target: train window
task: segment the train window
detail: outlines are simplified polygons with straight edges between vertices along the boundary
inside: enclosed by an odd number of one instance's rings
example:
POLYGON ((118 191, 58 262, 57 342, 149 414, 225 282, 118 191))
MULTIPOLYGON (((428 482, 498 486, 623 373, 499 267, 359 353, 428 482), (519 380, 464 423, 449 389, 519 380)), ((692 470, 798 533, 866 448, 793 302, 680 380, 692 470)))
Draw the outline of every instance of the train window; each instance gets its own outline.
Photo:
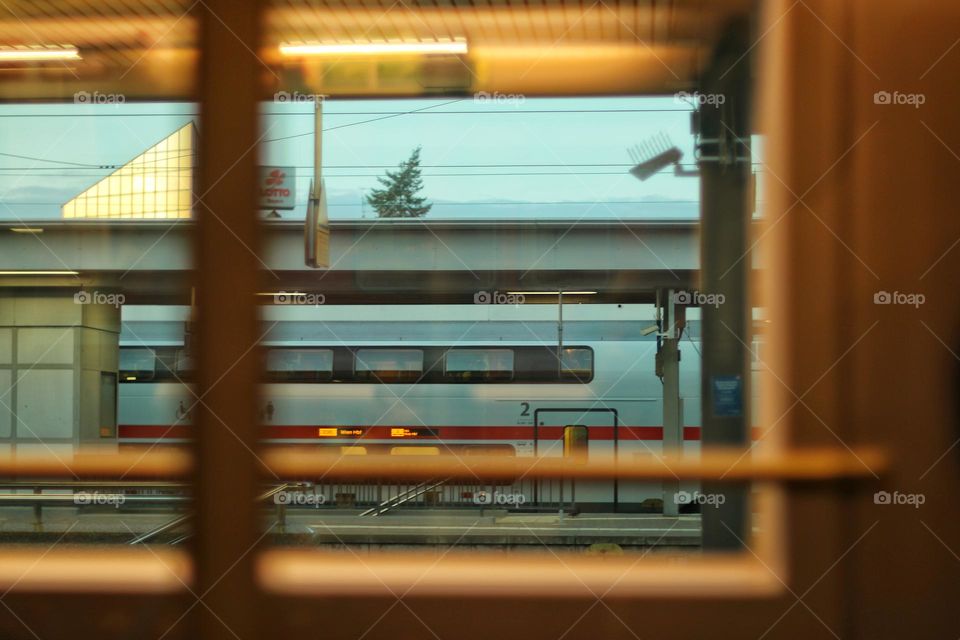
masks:
POLYGON ((561 378, 568 379, 575 379, 581 381, 587 381, 592 377, 593 365, 593 354, 590 349, 580 348, 565 348, 561 354, 561 378))
POLYGON ((119 360, 120 380, 127 382, 146 380, 151 380, 155 377, 157 361, 155 352, 148 348, 124 348, 120 350, 119 360))
POLYGON ((513 351, 508 349, 451 349, 444 355, 444 374, 447 379, 464 382, 510 381, 513 377, 514 359, 513 351))
POLYGON ((357 380, 366 381, 393 382, 415 382, 421 376, 423 369, 423 351, 419 349, 368 349, 362 348, 355 351, 355 375, 357 380))
POLYGON ((523 348, 516 351, 517 362, 514 381, 523 383, 538 382, 586 383, 591 381, 593 374, 593 350, 587 347, 569 347, 562 350, 559 359, 556 347, 542 347, 538 348, 523 348))
POLYGON ((329 349, 270 349, 267 354, 267 371, 268 379, 272 382, 315 382, 331 380, 333 373, 333 351, 329 349))

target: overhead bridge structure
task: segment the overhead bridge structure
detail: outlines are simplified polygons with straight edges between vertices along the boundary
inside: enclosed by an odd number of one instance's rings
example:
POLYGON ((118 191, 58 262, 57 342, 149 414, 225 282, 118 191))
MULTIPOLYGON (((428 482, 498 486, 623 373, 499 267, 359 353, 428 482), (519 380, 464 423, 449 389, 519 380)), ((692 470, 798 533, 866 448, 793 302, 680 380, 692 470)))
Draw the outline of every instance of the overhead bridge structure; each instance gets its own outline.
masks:
MULTIPOLYGON (((491 296, 525 293, 525 303, 557 303, 561 291, 565 302, 616 303, 651 303, 666 291, 683 291, 697 288, 701 245, 697 221, 551 220, 376 220, 334 221, 330 226, 330 266, 321 270, 305 267, 304 223, 296 221, 264 221, 259 246, 245 246, 262 266, 258 293, 263 304, 283 304, 279 294, 322 295, 324 305, 379 304, 473 304, 491 296)), ((0 441, 17 433, 17 450, 62 448, 66 451, 88 443, 106 444, 115 440, 118 357, 123 305, 190 305, 194 275, 194 221, 62 221, 0 224, 0 441)), ((231 273, 223 273, 224 288, 232 286, 231 273)), ((230 235, 229 218, 223 218, 223 234, 230 235)))
MULTIPOLYGON (((691 220, 628 221, 624 220, 464 220, 377 219, 331 222, 329 269, 313 269, 305 267, 303 224, 298 221, 263 222, 260 246, 248 247, 262 267, 262 291, 292 291, 324 294, 327 304, 378 303, 470 303, 477 291, 596 291, 590 299, 597 302, 651 302, 657 288, 684 289, 695 287, 700 253, 698 222, 691 220)), ((20 287, 33 293, 50 289, 87 290, 122 293, 127 304, 188 304, 193 260, 192 221, 115 221, 0 223, 0 268, 4 294, 8 295, 20 287)), ((222 219, 224 235, 230 236, 229 218, 222 219)))

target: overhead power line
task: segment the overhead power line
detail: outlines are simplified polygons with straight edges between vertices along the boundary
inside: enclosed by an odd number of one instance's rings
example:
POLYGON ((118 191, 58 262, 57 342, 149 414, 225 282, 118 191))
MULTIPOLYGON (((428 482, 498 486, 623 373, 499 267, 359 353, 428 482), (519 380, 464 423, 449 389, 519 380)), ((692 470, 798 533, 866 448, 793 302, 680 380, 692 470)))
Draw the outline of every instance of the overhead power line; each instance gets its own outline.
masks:
POLYGON ((95 164, 79 163, 68 161, 53 160, 24 155, 0 152, 0 156, 50 163, 67 165, 85 168, 106 169, 111 168, 111 165, 102 164, 100 165, 95 164))

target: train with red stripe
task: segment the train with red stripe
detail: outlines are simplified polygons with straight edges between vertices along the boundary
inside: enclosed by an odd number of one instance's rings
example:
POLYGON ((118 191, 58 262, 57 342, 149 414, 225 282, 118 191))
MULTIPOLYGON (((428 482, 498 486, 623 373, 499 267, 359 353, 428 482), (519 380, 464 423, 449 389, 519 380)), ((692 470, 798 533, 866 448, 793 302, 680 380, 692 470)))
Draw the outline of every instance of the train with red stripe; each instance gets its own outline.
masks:
MULTIPOLYGON (((259 412, 266 443, 330 449, 350 454, 375 454, 563 456, 565 428, 582 425, 580 444, 591 458, 613 456, 624 462, 662 451, 662 385, 655 368, 657 341, 653 305, 583 304, 563 305, 562 337, 556 304, 512 304, 376 306, 278 305, 263 305, 263 381, 259 412)), ((190 383, 192 361, 184 347, 184 329, 189 310, 181 307, 125 307, 123 316, 120 365, 119 438, 121 445, 181 444, 190 439, 196 397, 190 383)), ((683 409, 683 454, 699 454, 700 388, 699 323, 692 313, 681 347, 680 385, 683 409)), ((622 501, 662 495, 658 486, 621 489, 622 501)))

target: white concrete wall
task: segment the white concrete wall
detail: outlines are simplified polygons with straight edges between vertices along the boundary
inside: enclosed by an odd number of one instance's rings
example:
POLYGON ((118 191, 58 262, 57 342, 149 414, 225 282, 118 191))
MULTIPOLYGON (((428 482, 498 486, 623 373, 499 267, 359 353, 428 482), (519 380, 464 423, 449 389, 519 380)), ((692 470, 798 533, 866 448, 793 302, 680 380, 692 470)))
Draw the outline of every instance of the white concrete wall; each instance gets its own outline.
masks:
POLYGON ((117 371, 120 318, 119 308, 78 303, 71 292, 55 291, 42 295, 34 290, 24 296, 11 291, 0 296, 0 456, 7 452, 68 453, 85 444, 113 444, 116 438, 100 438, 100 390, 101 373, 117 371))

